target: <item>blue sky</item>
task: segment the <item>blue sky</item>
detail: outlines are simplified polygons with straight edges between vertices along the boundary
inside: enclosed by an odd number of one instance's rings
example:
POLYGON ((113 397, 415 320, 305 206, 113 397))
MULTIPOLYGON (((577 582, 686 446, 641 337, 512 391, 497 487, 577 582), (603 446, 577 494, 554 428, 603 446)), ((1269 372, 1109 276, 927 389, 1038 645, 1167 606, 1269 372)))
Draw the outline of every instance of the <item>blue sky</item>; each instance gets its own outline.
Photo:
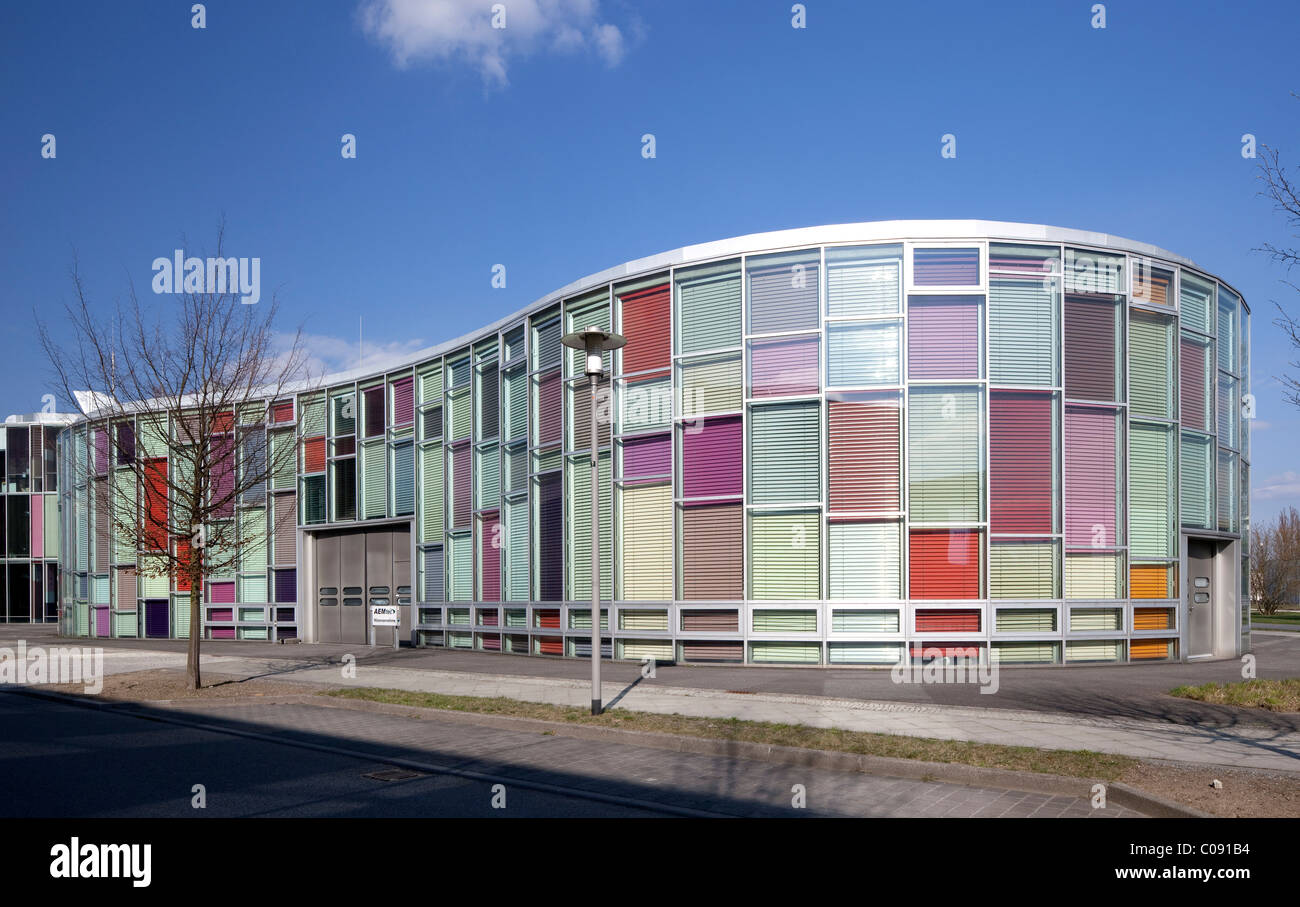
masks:
POLYGON ((1294 3, 1108 2, 1105 29, 1091 28, 1091 2, 892 4, 809 0, 806 29, 791 28, 791 2, 670 2, 507 0, 506 30, 490 30, 491 2, 207 2, 205 29, 191 28, 190 2, 74 3, 53 1, 0 8, 0 307, 12 328, 0 333, 0 411, 30 412, 55 388, 34 334, 33 306, 58 325, 74 248, 93 296, 107 306, 131 281, 147 293, 153 259, 180 246, 204 255, 224 214, 230 254, 261 258, 263 294, 278 291, 285 328, 303 324, 328 367, 355 365, 357 315, 364 312, 367 354, 419 348, 479 327, 580 276, 641 256, 697 242, 770 229, 893 218, 982 218, 1092 229, 1143 240, 1185 255, 1236 284, 1254 309, 1254 517, 1300 502, 1299 413, 1284 403, 1277 380, 1293 357, 1272 321, 1274 300, 1300 315, 1300 296, 1280 283, 1284 273, 1251 248, 1290 240, 1285 224, 1257 194, 1254 162, 1240 156, 1243 132, 1280 148, 1292 166, 1300 164, 1300 83, 1294 3), (940 158, 940 136, 957 137, 957 158, 940 158), (340 157, 342 134, 356 135, 357 159, 340 157), (57 158, 41 159, 41 135, 56 135, 57 158), (507 289, 489 285, 495 263, 507 265, 507 289), (644 133, 656 135, 657 158, 640 156, 644 133))

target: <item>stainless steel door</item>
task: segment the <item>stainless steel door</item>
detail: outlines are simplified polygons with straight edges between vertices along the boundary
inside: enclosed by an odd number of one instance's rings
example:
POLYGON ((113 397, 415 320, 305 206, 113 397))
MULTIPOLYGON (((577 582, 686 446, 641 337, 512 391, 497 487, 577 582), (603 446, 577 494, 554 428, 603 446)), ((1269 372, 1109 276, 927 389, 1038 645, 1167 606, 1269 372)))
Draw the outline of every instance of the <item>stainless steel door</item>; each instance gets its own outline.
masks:
POLYGON ((1187 619, 1187 653, 1189 657, 1213 655, 1214 593, 1214 566, 1216 547, 1214 542, 1194 538, 1188 540, 1188 575, 1186 585, 1187 619))
MULTIPOLYGON (((367 620, 368 624, 370 607, 378 605, 391 605, 396 602, 392 587, 392 531, 386 530, 371 531, 366 534, 366 564, 367 620)), ((391 646, 393 642, 393 628, 388 627, 373 628, 374 644, 381 646, 391 646)))
POLYGON ((316 566, 316 617, 318 641, 324 643, 337 643, 342 641, 339 562, 340 556, 340 536, 321 535, 315 542, 316 566))
POLYGON ((341 614, 342 626, 342 643, 368 644, 368 621, 366 612, 364 591, 366 580, 366 534, 362 532, 349 532, 340 536, 340 584, 342 596, 341 614))

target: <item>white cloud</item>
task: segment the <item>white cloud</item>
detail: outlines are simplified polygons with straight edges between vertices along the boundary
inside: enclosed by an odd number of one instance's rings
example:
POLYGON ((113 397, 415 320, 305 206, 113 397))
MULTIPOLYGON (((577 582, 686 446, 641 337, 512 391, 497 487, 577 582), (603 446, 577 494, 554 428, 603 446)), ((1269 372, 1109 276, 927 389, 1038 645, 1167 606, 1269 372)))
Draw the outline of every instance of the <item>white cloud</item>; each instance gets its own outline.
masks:
POLYGON ((1263 501, 1290 498, 1300 498, 1300 473, 1293 471, 1287 471, 1263 479, 1252 481, 1251 495, 1252 499, 1263 501))
POLYGON ((562 54, 595 53, 609 68, 619 65, 626 53, 625 32, 616 25, 601 20, 597 0, 503 0, 505 28, 493 28, 493 3, 488 0, 363 0, 358 12, 363 32, 388 50, 399 69, 421 61, 465 63, 477 69, 489 86, 504 87, 508 82, 508 64, 510 59, 545 50, 562 54))
MULTIPOLYGON (((304 334, 302 338, 302 348, 305 354, 307 374, 313 379, 361 367, 381 368, 391 361, 424 348, 430 344, 419 338, 381 343, 365 339, 359 348, 356 340, 320 334, 304 334)), ((281 334, 277 337, 281 359, 286 356, 294 336, 290 334, 281 334)))

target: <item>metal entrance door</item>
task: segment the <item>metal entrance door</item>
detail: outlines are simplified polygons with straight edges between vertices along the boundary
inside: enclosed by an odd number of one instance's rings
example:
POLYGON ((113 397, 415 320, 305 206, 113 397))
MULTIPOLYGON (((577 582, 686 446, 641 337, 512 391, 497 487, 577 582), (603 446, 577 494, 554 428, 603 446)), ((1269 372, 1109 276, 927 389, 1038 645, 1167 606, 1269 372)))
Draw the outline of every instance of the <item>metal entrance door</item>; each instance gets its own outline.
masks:
POLYGON ((367 536, 371 533, 363 532, 348 532, 340 536, 340 584, 342 596, 341 607, 341 617, 342 643, 368 644, 368 621, 364 590, 367 580, 367 536))
MULTIPOLYGON (((399 604, 401 616, 400 638, 409 636, 411 591, 410 532, 408 526, 317 534, 315 543, 317 637, 319 641, 365 645, 370 643, 370 606, 399 604)), ((375 630, 374 644, 392 646, 393 628, 381 627, 375 630)))
POLYGON ((342 641, 342 632, 340 594, 340 536, 320 536, 316 541, 316 605, 317 639, 323 643, 337 643, 342 641))
POLYGON ((1213 655, 1215 570, 1216 543, 1207 540, 1188 538, 1188 575, 1186 584, 1187 620, 1187 653, 1189 657, 1213 655))

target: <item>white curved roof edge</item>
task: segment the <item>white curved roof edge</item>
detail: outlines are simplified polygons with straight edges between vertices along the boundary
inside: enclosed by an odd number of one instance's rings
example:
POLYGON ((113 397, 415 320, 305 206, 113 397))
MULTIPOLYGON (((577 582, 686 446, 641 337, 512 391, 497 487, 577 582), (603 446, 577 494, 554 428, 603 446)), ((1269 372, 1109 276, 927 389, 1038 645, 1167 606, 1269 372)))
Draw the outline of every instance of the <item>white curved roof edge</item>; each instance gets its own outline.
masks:
MULTIPOLYGON (((526 315, 605 283, 625 279, 679 265, 742 254, 826 244, 885 241, 982 239, 1071 244, 1138 254, 1193 269, 1214 276, 1191 260, 1154 245, 1101 232, 1036 224, 968 219, 964 220, 894 220, 825 225, 754 233, 686 246, 634 260, 583 277, 545 295, 505 317, 456 338, 423 349, 325 376, 310 387, 327 387, 398 370, 467 346, 475 340, 518 323, 526 315)), ((1230 283, 1216 278, 1242 296, 1230 283)))
MULTIPOLYGON (((893 220, 824 225, 754 233, 690 245, 633 260, 583 277, 543 296, 507 316, 455 338, 415 351, 283 387, 282 396, 327 388, 352 381, 373 378, 410 367, 461 348, 505 328, 512 327, 533 312, 606 283, 632 278, 671 267, 739 255, 827 244, 921 240, 951 240, 978 239, 1070 244, 1131 253, 1194 269, 1224 283, 1246 302, 1243 295, 1228 283, 1187 258, 1153 245, 1101 232, 1026 223, 966 219, 893 220)), ((131 404, 130 409, 147 411, 150 400, 131 404)))
POLYGON ((40 412, 39 413, 11 414, 6 417, 3 424, 11 424, 68 425, 80 418, 80 414, 76 413, 40 412))

